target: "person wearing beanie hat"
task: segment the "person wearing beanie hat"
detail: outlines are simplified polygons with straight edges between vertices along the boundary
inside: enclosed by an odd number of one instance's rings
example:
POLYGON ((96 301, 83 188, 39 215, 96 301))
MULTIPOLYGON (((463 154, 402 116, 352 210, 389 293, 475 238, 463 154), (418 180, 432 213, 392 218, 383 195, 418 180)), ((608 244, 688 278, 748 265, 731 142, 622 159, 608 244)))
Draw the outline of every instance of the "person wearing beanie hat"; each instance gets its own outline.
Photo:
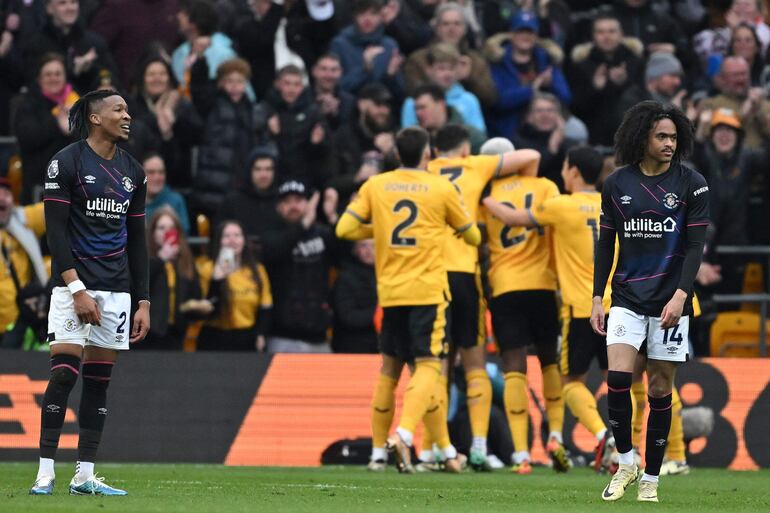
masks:
POLYGON ((620 100, 621 112, 625 112, 629 108, 642 101, 649 100, 654 100, 667 105, 671 104, 681 109, 683 108, 683 100, 687 92, 682 88, 683 68, 679 60, 672 54, 665 52, 653 52, 647 62, 644 77, 644 84, 638 83, 626 91, 620 100))
POLYGON ((682 66, 678 59, 672 54, 664 52, 653 52, 650 56, 647 62, 645 73, 645 81, 648 82, 655 80, 665 75, 683 76, 683 70, 682 66))

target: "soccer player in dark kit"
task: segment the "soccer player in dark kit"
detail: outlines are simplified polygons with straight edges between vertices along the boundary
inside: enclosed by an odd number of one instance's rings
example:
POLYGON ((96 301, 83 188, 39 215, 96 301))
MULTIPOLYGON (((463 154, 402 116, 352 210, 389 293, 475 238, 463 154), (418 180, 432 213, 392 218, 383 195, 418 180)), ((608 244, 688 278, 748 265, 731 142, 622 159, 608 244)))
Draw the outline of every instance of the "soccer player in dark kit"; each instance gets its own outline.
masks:
POLYGON ((646 341, 650 412, 647 425, 646 446, 646 467, 639 483, 637 500, 657 502, 658 478, 671 422, 671 392, 677 365, 687 360, 689 317, 692 313, 692 286, 701 262, 708 219, 708 187, 703 176, 680 163, 692 150, 693 128, 681 110, 652 101, 644 101, 628 110, 615 136, 616 160, 622 167, 609 176, 603 186, 599 238, 596 248, 591 323, 594 331, 607 337, 608 363, 608 401, 609 417, 619 455, 619 468, 601 495, 604 500, 613 501, 622 498, 626 488, 638 479, 640 471, 633 458, 631 430, 632 405, 630 392, 634 363, 637 353, 646 341), (611 282, 612 302, 605 332, 602 298, 613 262, 616 236, 619 242, 619 260, 611 282))
POLYGON ((82 139, 62 149, 50 160, 45 177, 45 214, 48 242, 52 256, 53 285, 48 322, 48 338, 51 350, 51 374, 42 402, 39 471, 30 495, 51 495, 55 481, 54 462, 70 393, 80 374, 83 380, 78 418, 79 423, 78 462, 68 490, 73 495, 126 495, 125 491, 109 486, 94 474, 94 462, 107 414, 106 397, 112 371, 118 352, 143 339, 149 330, 148 260, 145 239, 145 176, 140 164, 115 144, 128 138, 131 120, 125 100, 115 91, 94 91, 83 96, 72 108, 69 119, 72 130, 81 134, 82 139), (136 310, 132 323, 129 317, 132 309, 136 310))

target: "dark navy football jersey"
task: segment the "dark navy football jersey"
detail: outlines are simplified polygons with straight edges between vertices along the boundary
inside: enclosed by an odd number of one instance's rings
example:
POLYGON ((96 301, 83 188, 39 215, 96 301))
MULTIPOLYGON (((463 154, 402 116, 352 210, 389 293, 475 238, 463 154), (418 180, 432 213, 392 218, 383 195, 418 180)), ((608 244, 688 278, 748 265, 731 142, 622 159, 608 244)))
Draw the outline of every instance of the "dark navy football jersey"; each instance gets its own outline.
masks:
MULTIPOLYGON (((127 240, 126 220, 128 216, 145 217, 146 178, 141 165, 125 151, 118 147, 112 160, 105 160, 93 151, 84 139, 66 147, 53 156, 46 170, 44 200, 62 202, 71 205, 67 233, 78 276, 89 290, 130 292, 130 275, 126 250, 127 240)), ((65 286, 55 260, 52 265, 53 286, 65 286)))
MULTIPOLYGON (((678 287, 687 245, 687 227, 708 225, 708 185, 701 174, 681 164, 673 163, 667 172, 653 177, 644 175, 638 165, 624 166, 609 176, 603 185, 600 227, 616 231, 620 250, 617 266, 612 279, 612 305, 626 308, 638 314, 658 317, 678 287)), ((692 315, 692 298, 688 296, 682 315, 692 315)))

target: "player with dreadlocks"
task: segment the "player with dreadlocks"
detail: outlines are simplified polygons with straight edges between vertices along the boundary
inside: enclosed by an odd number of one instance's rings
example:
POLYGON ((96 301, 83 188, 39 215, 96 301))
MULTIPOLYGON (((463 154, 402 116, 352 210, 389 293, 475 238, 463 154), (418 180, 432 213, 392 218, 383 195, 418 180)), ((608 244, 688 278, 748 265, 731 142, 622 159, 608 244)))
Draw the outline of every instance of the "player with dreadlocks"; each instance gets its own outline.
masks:
POLYGON ((94 475, 94 463, 107 414, 106 395, 118 351, 128 349, 129 343, 143 340, 149 329, 148 259, 145 238, 145 177, 141 165, 116 144, 129 138, 131 118, 125 101, 117 92, 100 90, 87 93, 71 109, 69 120, 72 131, 81 135, 81 140, 66 147, 53 156, 46 170, 44 200, 48 242, 52 257, 53 286, 48 321, 48 339, 51 350, 51 374, 42 402, 39 470, 30 495, 51 495, 55 481, 54 460, 67 408, 68 397, 80 374, 83 381, 78 417, 79 423, 78 461, 69 489, 71 495, 126 495, 125 491, 109 486, 94 475), (136 310, 131 323, 131 310, 136 310))
POLYGON ((647 424, 645 470, 639 484, 637 500, 658 502, 658 478, 672 418, 672 388, 677 365, 687 360, 689 317, 692 313, 692 286, 701 262, 708 219, 708 187, 703 176, 680 163, 691 153, 694 135, 691 123, 679 109, 646 100, 628 110, 615 136, 616 161, 623 166, 608 177, 603 186, 599 239, 596 246, 591 324, 595 332, 607 337, 609 418, 619 455, 619 468, 603 492, 602 499, 609 501, 620 500, 628 486, 637 480, 639 472, 632 451, 631 419, 632 415, 631 395, 632 373, 637 354, 646 342, 650 413, 647 424), (611 282, 612 302, 605 332, 605 315, 602 298, 613 262, 616 236, 619 242, 619 259, 611 282))

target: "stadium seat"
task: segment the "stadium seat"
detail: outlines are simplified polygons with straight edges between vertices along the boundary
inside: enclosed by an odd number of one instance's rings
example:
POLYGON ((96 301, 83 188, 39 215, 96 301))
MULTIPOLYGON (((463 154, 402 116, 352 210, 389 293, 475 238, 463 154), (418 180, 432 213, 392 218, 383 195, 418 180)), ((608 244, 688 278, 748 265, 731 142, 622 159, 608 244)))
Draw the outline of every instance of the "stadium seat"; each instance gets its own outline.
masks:
MULTIPOLYGON (((765 285, 762 264, 755 262, 748 262, 745 267, 742 290, 742 294, 748 294, 765 293, 765 285)), ((750 302, 741 304, 740 310, 746 312, 759 312, 759 304, 757 303, 750 302)))
MULTIPOLYGON (((760 315, 753 312, 725 312, 718 314, 710 330, 710 351, 712 356, 729 357, 759 357, 759 333, 760 315)), ((770 321, 766 321, 767 332, 770 336, 770 321)), ((766 343, 770 342, 770 337, 767 337, 766 343)))
POLYGON ((197 234, 202 237, 208 237, 210 234, 210 221, 206 215, 202 214, 198 214, 196 218, 196 222, 197 234))

